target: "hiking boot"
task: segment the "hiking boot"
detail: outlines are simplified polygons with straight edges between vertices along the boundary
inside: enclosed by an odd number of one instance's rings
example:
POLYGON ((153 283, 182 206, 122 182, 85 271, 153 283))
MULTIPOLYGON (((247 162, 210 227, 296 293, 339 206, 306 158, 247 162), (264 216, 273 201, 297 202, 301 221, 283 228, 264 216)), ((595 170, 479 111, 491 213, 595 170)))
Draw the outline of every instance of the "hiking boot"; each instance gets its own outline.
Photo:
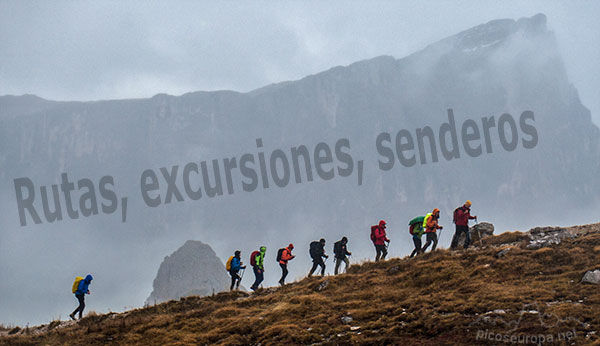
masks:
POLYGON ((281 286, 284 286, 285 284, 283 280, 280 280, 279 283, 281 286))
POLYGON ((72 312, 69 316, 72 320, 76 320, 74 315, 72 312))

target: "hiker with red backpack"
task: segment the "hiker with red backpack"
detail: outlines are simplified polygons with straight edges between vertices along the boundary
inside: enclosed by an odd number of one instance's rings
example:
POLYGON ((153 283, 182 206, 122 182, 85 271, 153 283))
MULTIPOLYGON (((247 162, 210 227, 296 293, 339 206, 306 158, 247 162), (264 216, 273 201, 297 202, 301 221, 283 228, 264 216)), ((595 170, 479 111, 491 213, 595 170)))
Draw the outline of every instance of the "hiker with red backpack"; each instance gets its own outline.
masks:
POLYGON ((311 269, 307 277, 311 277, 314 272, 319 265, 321 268, 321 275, 323 276, 325 272, 325 264, 322 258, 328 258, 329 256, 325 254, 325 249, 324 249, 326 242, 325 238, 321 238, 318 242, 316 241, 311 242, 309 248, 309 254, 312 260, 313 264, 311 269))
POLYGON ((253 251, 250 257, 250 263, 253 269, 255 277, 255 281, 250 288, 255 292, 264 279, 264 259, 266 252, 266 246, 261 246, 259 251, 253 251))
POLYGON ((458 243, 461 233, 465 233, 464 249, 467 249, 470 243, 471 238, 468 224, 469 220, 476 219, 476 216, 471 216, 470 213, 471 201, 467 200, 464 205, 455 209, 453 216, 453 221, 456 226, 456 230, 451 243, 451 249, 455 249, 458 245, 458 243))
POLYGON ((438 242, 437 231, 439 229, 443 229, 443 227, 438 224, 440 214, 440 210, 436 207, 432 212, 427 214, 424 219, 422 226, 425 230, 426 238, 426 242, 421 251, 423 254, 429 246, 433 243, 431 251, 435 251, 438 242))
POLYGON ((227 262, 226 269, 229 273, 231 277, 231 282, 230 291, 234 289, 234 287, 238 290, 241 280, 240 274, 238 274, 240 270, 246 268, 241 261, 241 251, 238 250, 234 252, 234 256, 231 256, 227 262))
POLYGON ((285 248, 279 249, 277 257, 277 260, 282 270, 282 276, 278 283, 282 286, 285 285, 285 279, 288 274, 288 270, 287 267, 288 261, 293 259, 296 256, 291 254, 294 247, 291 243, 285 248))
POLYGON ((376 256, 375 261, 379 261, 380 259, 384 260, 387 255, 387 250, 386 241, 389 245, 390 240, 387 238, 385 228, 386 230, 386 222, 380 219, 379 224, 371 227, 371 239, 375 247, 376 251, 376 256))
POLYGON ((421 217, 416 217, 412 219, 409 223, 409 232, 412 236, 415 249, 411 252, 410 258, 421 253, 422 242, 421 238, 424 232, 423 223, 425 216, 419 216, 421 217))
POLYGON ((85 278, 77 277, 73 285, 72 293, 74 293, 80 305, 68 316, 73 320, 75 320, 75 315, 79 312, 79 319, 81 319, 85 306, 85 294, 90 294, 89 288, 88 288, 93 278, 91 274, 88 274, 85 278))

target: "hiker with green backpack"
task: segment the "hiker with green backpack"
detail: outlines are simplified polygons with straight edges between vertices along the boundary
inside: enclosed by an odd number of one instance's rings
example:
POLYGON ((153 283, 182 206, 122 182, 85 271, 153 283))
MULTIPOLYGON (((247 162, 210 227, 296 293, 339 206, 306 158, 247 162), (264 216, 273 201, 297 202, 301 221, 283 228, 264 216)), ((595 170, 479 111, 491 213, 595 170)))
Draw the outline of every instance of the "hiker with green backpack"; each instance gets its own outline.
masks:
POLYGON ((82 317, 85 306, 85 294, 90 294, 89 285, 93 279, 92 275, 88 274, 85 278, 80 277, 76 277, 72 287, 72 292, 78 300, 79 306, 68 316, 73 320, 75 320, 75 315, 79 312, 79 319, 83 318, 82 317))
POLYGON ((424 223, 425 216, 420 216, 412 219, 409 223, 409 232, 412 236, 415 249, 411 252, 410 258, 421 253, 422 242, 421 238, 424 233, 423 223, 424 223))
POLYGON ((264 259, 266 252, 266 246, 261 246, 259 251, 253 251, 250 257, 250 263, 253 269, 255 277, 255 281, 251 287, 250 287, 253 291, 257 290, 260 284, 264 279, 264 259))
POLYGON ((241 261, 241 251, 238 250, 234 252, 234 256, 231 256, 228 260, 226 264, 226 269, 229 273, 231 277, 231 282, 230 291, 234 289, 234 287, 238 290, 241 280, 240 274, 238 274, 240 270, 246 268, 241 261))

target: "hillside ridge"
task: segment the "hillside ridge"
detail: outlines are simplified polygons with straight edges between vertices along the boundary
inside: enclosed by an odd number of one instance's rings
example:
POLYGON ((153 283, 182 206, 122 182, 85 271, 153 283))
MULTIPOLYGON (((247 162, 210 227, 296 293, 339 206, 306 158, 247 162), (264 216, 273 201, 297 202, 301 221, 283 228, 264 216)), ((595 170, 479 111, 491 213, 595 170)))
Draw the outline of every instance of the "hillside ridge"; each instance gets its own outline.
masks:
POLYGON ((207 297, 190 297, 120 313, 99 314, 92 313, 78 322, 55 322, 37 327, 4 329, 0 334, 0 345, 36 345, 40 344, 89 345, 117 344, 122 345, 202 345, 206 344, 239 345, 309 344, 316 345, 362 344, 367 345, 398 344, 425 345, 477 344, 497 343, 496 337, 551 338, 559 343, 594 344, 599 342, 600 318, 595 310, 600 302, 599 286, 582 283, 582 278, 586 272, 600 269, 600 223, 569 227, 539 227, 526 232, 509 232, 481 239, 480 247, 458 251, 440 250, 413 258, 394 258, 381 263, 369 262, 352 266, 346 275, 306 278, 279 288, 266 288, 252 295, 238 291, 221 293, 207 297))

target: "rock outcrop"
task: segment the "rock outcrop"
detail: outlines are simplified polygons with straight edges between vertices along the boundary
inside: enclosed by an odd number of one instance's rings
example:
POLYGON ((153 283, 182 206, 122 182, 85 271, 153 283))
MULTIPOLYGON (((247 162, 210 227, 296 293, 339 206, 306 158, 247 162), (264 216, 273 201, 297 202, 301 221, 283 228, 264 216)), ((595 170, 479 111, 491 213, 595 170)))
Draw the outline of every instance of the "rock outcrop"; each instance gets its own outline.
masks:
POLYGON ((600 284, 600 270, 596 270, 594 271, 590 271, 586 272, 582 280, 582 284, 583 283, 600 284))
MULTIPOLYGON (((471 244, 477 246, 480 244, 480 240, 493 235, 494 229, 494 225, 490 223, 485 222, 481 222, 469 228, 471 239, 471 244)), ((461 233, 458 243, 461 247, 464 242, 465 237, 464 233, 461 233)))
POLYGON ((156 277, 153 283, 153 290, 145 303, 149 305, 192 295, 204 296, 223 291, 229 288, 229 279, 224 265, 209 245, 203 243, 199 241, 188 240, 185 244, 169 256, 167 256, 161 264, 156 277))

